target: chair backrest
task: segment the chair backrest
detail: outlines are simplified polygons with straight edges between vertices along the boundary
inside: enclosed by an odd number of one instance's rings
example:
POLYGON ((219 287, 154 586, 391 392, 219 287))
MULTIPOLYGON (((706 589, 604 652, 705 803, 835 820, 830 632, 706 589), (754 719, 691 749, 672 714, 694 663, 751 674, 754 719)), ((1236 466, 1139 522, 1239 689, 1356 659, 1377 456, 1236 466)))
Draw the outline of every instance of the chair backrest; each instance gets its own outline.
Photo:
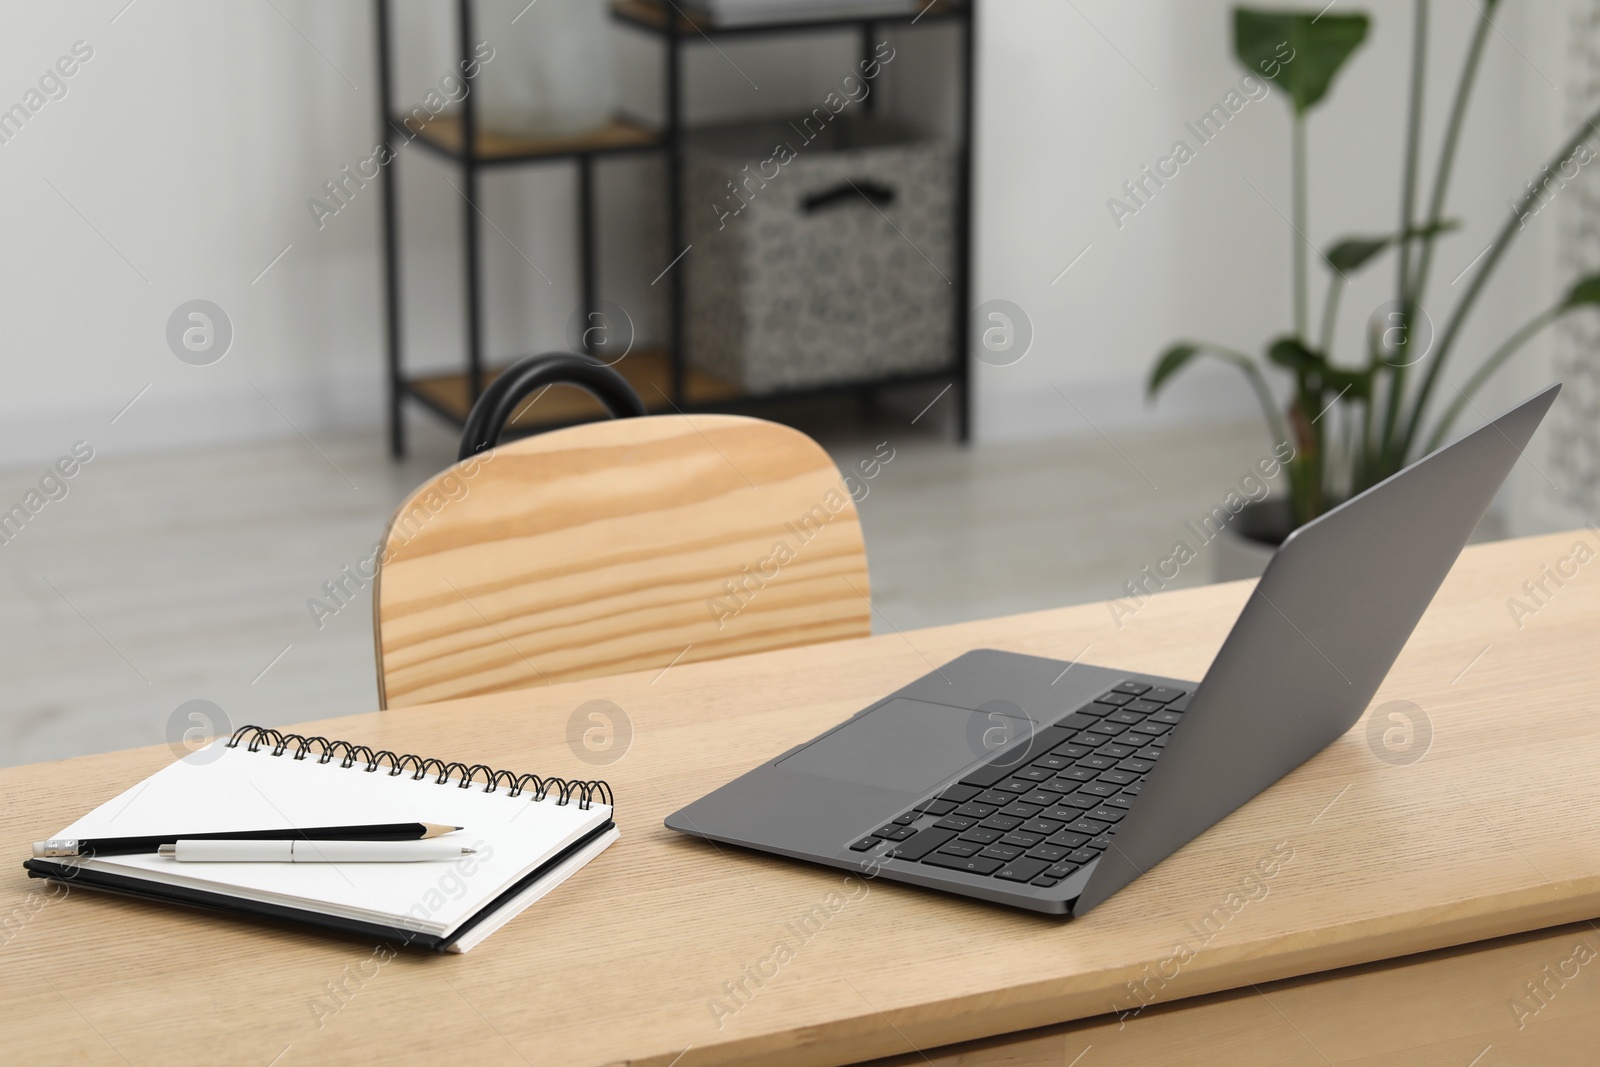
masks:
POLYGON ((771 422, 730 415, 661 415, 579 425, 506 444, 457 463, 417 489, 396 511, 385 537, 373 594, 379 701, 393 707, 638 670, 663 670, 675 664, 870 634, 870 593, 863 540, 854 502, 831 458, 805 434, 771 422))

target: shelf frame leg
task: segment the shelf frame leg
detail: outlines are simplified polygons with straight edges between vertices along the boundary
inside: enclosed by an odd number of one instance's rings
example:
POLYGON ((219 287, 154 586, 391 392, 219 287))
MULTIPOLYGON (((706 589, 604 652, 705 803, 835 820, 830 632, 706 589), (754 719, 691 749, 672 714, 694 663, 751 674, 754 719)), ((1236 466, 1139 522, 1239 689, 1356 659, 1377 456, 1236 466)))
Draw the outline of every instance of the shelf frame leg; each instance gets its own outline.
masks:
POLYGON ((398 163, 394 156, 394 145, 390 130, 392 112, 390 0, 374 0, 379 91, 378 116, 384 163, 380 195, 382 199, 381 232, 384 278, 387 412, 390 456, 397 461, 406 456, 404 406, 406 387, 402 364, 401 286, 398 239, 397 175, 398 163))
POLYGON ((463 230, 464 316, 466 327, 466 355, 469 398, 474 405, 482 393, 484 384, 483 339, 483 314, 479 256, 479 170, 477 157, 476 68, 472 63, 473 31, 471 0, 458 0, 457 15, 461 70, 465 91, 461 104, 462 145, 459 160, 462 166, 464 182, 462 226, 463 230))
MULTIPOLYGON (((860 30, 860 56, 861 64, 858 70, 858 75, 867 70, 875 57, 875 39, 878 26, 876 22, 869 20, 862 23, 860 30)), ((870 115, 876 112, 876 91, 871 91, 862 99, 861 104, 864 114, 870 115)), ((858 76, 857 80, 869 85, 864 77, 858 76)))
MULTIPOLYGON (((683 182, 681 36, 676 6, 667 13, 665 80, 666 114, 667 220, 669 260, 684 253, 683 182)), ((686 343, 686 264, 679 262, 669 269, 668 317, 669 321, 672 402, 681 407, 685 402, 687 350, 686 343)))
MULTIPOLYGON (((589 152, 577 156, 577 171, 579 230, 579 259, 581 286, 581 318, 578 345, 587 354, 596 355, 594 347, 589 341, 590 329, 600 311, 597 305, 598 269, 594 158, 589 152)), ((602 315, 599 321, 604 326, 609 326, 602 315)))
POLYGON ((956 436, 959 443, 968 444, 971 439, 973 398, 972 393, 971 354, 969 349, 972 279, 971 225, 972 221, 974 99, 976 90, 975 65, 978 0, 969 0, 963 22, 961 67, 962 85, 960 130, 957 166, 958 208, 956 223, 956 241, 958 274, 955 297, 954 345, 957 392, 956 436))

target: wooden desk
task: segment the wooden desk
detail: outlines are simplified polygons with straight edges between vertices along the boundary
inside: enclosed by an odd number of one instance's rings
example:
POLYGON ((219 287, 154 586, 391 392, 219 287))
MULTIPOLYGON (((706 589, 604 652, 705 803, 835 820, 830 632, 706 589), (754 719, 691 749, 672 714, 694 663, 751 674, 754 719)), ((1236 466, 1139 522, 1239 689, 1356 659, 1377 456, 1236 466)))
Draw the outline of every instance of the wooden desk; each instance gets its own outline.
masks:
POLYGON ((1132 1019, 1112 1015, 876 1061, 874 1067, 1064 1067, 1081 1057, 1076 1066, 1223 1064, 1232 1067, 1594 1067, 1600 1034, 1600 935, 1592 923, 1577 924, 1194 998, 1148 1009, 1132 1019), (1544 983, 1543 1007, 1526 986, 1544 983), (1580 944, 1593 956, 1581 964, 1580 944), (1520 1016, 1513 1003, 1534 1014, 1520 1016))
MULTIPOLYGON (((1398 766, 1376 758, 1362 726, 1084 919, 1063 923, 879 882, 847 888, 843 874, 685 840, 660 826, 665 813, 966 649, 989 646, 1193 678, 1201 674, 1248 592, 1240 583, 1157 596, 1119 626, 1101 604, 319 722, 314 731, 388 747, 563 774, 587 769, 566 746, 568 716, 587 699, 614 700, 632 721, 632 747, 603 773, 617 788, 623 840, 571 882, 465 957, 403 956, 373 966, 373 946, 74 891, 56 900, 14 866, 0 878, 0 1007, 11 1057, 116 1062, 433 1062, 697 1065, 762 1059, 767 1064, 832 1064, 890 1056, 1102 1015, 1139 1004, 1126 983, 1139 982, 1158 1003, 1243 987, 1246 993, 1145 1011, 1119 1032, 1117 1018, 1016 1035, 1007 1046, 930 1053, 946 1062, 1068 1065, 1085 1045, 1168 1051, 1146 1062, 1469 1063, 1485 1044, 1536 1035, 1550 1063, 1592 1035, 1600 959, 1587 963, 1519 1033, 1507 1002, 1594 933, 1584 926, 1423 961, 1247 990, 1279 979, 1581 920, 1600 914, 1600 715, 1600 564, 1588 563, 1518 628, 1506 603, 1587 532, 1474 547, 1465 554, 1375 701, 1413 700, 1431 721, 1432 744, 1421 761, 1398 766), (737 1001, 727 985, 770 958, 781 938, 792 948, 775 973, 737 1001), (1246 879, 1273 850, 1293 852, 1256 897, 1246 879), (1457 990, 1450 1012, 1422 1018, 1384 997, 1424 1004, 1457 990), (1165 965, 1183 940, 1195 942, 1191 960, 1165 965), (319 1026, 313 1003, 339 1005, 319 1026)), ((19 865, 29 845, 169 761, 161 746, 0 771, 0 849, 19 865)), ((1125 1060, 1090 1055, 1081 1067, 1125 1060)))

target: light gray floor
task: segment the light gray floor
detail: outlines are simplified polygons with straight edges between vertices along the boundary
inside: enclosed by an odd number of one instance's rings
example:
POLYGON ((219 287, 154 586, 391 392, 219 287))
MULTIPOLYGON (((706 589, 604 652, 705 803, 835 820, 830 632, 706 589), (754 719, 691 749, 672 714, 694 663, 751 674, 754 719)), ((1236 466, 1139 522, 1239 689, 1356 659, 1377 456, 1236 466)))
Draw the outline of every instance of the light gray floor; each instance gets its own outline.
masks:
MULTIPOLYGON (((399 498, 453 457, 453 437, 430 420, 415 418, 412 459, 392 465, 376 433, 128 457, 102 452, 71 481, 68 497, 49 503, 11 543, 0 546, 0 632, 4 684, 0 707, 0 764, 17 764, 172 740, 194 723, 178 707, 196 698, 216 703, 231 723, 278 724, 375 708, 369 605, 347 607, 319 630, 305 602, 343 567, 365 557, 399 498)), ((870 482, 862 503, 878 630, 904 629, 1117 596, 1122 584, 1169 551, 1183 524, 1217 504, 1266 449, 1265 432, 1255 423, 961 450, 938 433, 892 418, 872 432, 851 424, 813 429, 846 468, 887 442, 895 455, 870 482)), ((17 502, 37 480, 43 465, 0 471, 0 501, 17 502)), ((1184 571, 1175 585, 1197 584, 1207 578, 1203 560, 1184 571)))

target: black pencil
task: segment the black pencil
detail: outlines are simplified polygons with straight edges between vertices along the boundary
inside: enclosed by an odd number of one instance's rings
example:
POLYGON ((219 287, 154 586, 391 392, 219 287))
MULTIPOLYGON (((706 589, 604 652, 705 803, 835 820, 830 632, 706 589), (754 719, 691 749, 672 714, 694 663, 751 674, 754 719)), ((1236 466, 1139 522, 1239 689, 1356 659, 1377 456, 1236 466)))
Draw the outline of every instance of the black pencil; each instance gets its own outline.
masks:
POLYGON ((463 828, 458 826, 417 822, 400 823, 268 829, 247 831, 184 833, 136 837, 81 839, 62 838, 33 843, 34 858, 91 858, 102 856, 156 853, 161 845, 174 843, 179 840, 345 840, 386 841, 415 840, 431 838, 463 828))

